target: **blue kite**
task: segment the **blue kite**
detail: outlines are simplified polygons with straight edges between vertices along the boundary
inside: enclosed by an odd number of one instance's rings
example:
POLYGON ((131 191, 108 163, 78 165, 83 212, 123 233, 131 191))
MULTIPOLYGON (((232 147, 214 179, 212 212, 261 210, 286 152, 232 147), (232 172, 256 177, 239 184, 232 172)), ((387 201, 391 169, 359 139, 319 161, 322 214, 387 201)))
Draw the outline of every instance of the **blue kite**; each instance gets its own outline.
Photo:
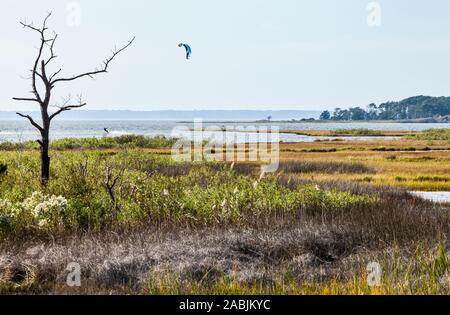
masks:
POLYGON ((186 59, 189 60, 191 56, 192 52, 191 47, 189 45, 182 43, 181 43, 177 46, 179 47, 181 47, 179 48, 184 47, 186 51, 186 59))

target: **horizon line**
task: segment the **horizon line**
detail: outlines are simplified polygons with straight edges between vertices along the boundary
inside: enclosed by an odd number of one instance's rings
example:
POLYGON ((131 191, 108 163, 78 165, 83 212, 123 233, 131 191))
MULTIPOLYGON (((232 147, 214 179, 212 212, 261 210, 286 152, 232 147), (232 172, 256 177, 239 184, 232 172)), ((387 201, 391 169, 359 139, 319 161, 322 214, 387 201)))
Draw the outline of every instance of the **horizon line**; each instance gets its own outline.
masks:
MULTIPOLYGON (((254 111, 258 112, 267 111, 281 112, 282 111, 295 111, 312 112, 316 112, 325 110, 327 109, 192 109, 188 110, 184 109, 176 110, 178 109, 161 109, 149 110, 127 109, 79 109, 72 112, 102 111, 121 112, 125 111, 130 112, 155 112, 170 111, 183 112, 206 111, 230 111, 228 112, 239 111, 250 112, 254 111)), ((16 113, 16 110, 0 110, 0 112, 5 113, 16 113)), ((26 110, 26 112, 41 112, 38 108, 37 110, 26 110)), ((20 110, 23 111, 25 110, 20 110)))

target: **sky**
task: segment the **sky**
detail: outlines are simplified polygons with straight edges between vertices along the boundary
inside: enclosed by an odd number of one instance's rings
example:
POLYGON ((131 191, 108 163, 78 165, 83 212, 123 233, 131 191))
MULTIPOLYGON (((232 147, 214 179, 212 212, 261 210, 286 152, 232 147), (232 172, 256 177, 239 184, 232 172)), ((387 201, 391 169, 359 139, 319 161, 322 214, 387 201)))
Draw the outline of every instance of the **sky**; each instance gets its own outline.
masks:
POLYGON ((132 36, 136 36, 136 42, 113 62, 108 74, 56 86, 53 100, 55 105, 68 95, 82 94, 90 109, 162 110, 223 109, 287 109, 308 110, 331 109, 338 107, 360 106, 419 95, 450 96, 450 1, 446 0, 339 0, 130 0, 126 1, 90 0, 69 1, 59 0, 1 0, 0 5, 0 110, 37 109, 35 104, 19 103, 11 100, 12 96, 22 97, 29 96, 30 82, 26 80, 34 58, 39 40, 35 33, 20 27, 19 20, 40 24, 48 11, 54 12, 48 26, 59 34, 55 49, 58 58, 51 64, 54 70, 62 69, 62 76, 69 76, 98 68, 114 47, 126 43, 132 36), (192 59, 186 62, 180 42, 191 44, 193 52, 192 59))

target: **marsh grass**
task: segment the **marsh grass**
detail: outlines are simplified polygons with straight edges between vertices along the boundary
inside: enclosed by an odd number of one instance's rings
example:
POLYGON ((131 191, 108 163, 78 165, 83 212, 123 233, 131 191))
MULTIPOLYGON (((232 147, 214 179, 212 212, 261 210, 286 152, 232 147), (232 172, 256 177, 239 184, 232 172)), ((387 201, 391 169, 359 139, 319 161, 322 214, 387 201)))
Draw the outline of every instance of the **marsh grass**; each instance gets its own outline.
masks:
POLYGON ((380 136, 384 135, 383 131, 374 130, 362 128, 359 129, 338 129, 333 132, 333 134, 340 135, 363 136, 380 136))
POLYGON ((4 244, 0 251, 1 293, 80 294, 90 293, 127 294, 133 293, 148 294, 352 294, 446 294, 450 292, 448 274, 450 266, 446 244, 441 242, 434 246, 422 242, 408 248, 395 245, 369 250, 356 243, 348 243, 349 237, 337 231, 331 232, 322 227, 308 225, 293 229, 273 229, 266 231, 231 229, 204 230, 200 233, 184 232, 163 233, 150 230, 128 232, 127 238, 116 234, 89 235, 52 242, 40 245, 35 243, 4 244), (83 268, 82 286, 78 288, 65 287, 65 266, 72 261, 78 261, 83 268), (378 262, 382 268, 382 276, 379 286, 368 286, 366 266, 371 262, 378 262))
MULTIPOLYGON (((140 135, 131 135, 123 135, 116 137, 86 138, 68 138, 55 140, 51 142, 51 149, 56 150, 93 149, 120 149, 143 148, 170 148, 175 144, 176 139, 162 136, 148 137, 140 135)), ((27 141, 22 143, 10 142, 0 142, 0 150, 8 151, 15 150, 35 150, 39 149, 39 144, 35 141, 27 141)))
POLYGON ((445 140, 449 141, 450 139, 450 129, 444 128, 440 128, 442 129, 429 129, 425 130, 422 132, 415 135, 408 136, 408 138, 418 140, 445 140))
POLYGON ((62 196, 67 199, 67 209, 62 210, 51 219, 58 223, 55 230, 40 230, 27 211, 23 210, 22 202, 41 189, 37 175, 38 165, 38 153, 26 152, 19 154, 9 153, 4 161, 10 166, 8 174, 0 183, 1 188, 0 197, 5 206, 1 209, 5 224, 2 234, 9 237, 47 233, 69 233, 73 231, 90 231, 124 225, 129 226, 144 224, 175 226, 199 226, 219 224, 225 225, 232 224, 257 226, 271 224, 271 220, 292 217, 301 209, 312 212, 328 209, 343 208, 376 202, 371 196, 355 195, 344 192, 321 192, 307 185, 302 186, 295 190, 288 189, 278 184, 274 177, 259 179, 243 174, 252 172, 254 166, 232 168, 227 165, 208 163, 176 163, 165 157, 150 155, 141 151, 111 152, 107 154, 103 151, 91 151, 87 152, 62 152, 54 155, 52 166, 53 179, 42 193, 47 198, 54 196, 62 196), (117 184, 113 187, 109 187, 112 180, 117 184))
POLYGON ((397 152, 395 161, 386 158, 389 153, 371 151, 372 144, 362 149, 335 152, 298 152, 305 149, 321 150, 318 143, 292 146, 294 151, 283 152, 280 173, 259 177, 258 165, 250 163, 223 164, 217 163, 175 163, 159 149, 138 148, 78 149, 69 145, 71 149, 52 151, 52 180, 47 188, 40 187, 38 152, 33 150, 0 152, 0 162, 8 168, 0 177, 0 293, 68 293, 219 294, 448 294, 450 217, 447 205, 438 205, 409 194, 405 189, 392 186, 415 185, 447 185, 445 152, 429 153, 437 161, 397 152), (45 196, 63 196, 67 201, 67 207, 54 207, 49 219, 56 223, 41 227, 23 204, 37 190, 45 196), (83 269, 83 286, 73 290, 65 285, 66 265, 71 261, 78 261, 83 269), (373 261, 381 263, 383 274, 381 287, 368 287, 366 265, 373 261), (22 209, 22 216, 12 215, 11 209, 22 209), (117 178, 117 184, 108 190, 110 179, 117 178))
POLYGON ((288 173, 310 173, 314 172, 325 173, 339 173, 343 174, 348 173, 362 173, 366 174, 375 173, 375 170, 360 163, 346 163, 338 162, 306 161, 285 161, 280 163, 279 170, 288 173))

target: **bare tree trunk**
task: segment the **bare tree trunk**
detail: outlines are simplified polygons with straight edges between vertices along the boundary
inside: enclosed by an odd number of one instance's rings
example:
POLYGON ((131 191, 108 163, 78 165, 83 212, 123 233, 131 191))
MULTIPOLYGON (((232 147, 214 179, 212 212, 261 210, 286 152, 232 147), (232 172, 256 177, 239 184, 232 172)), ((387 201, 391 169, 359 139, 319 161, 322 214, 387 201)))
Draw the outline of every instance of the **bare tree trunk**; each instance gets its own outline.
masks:
POLYGON ((87 103, 83 103, 80 95, 78 104, 70 104, 70 96, 62 106, 56 106, 57 110, 49 116, 48 110, 52 94, 52 90, 57 83, 74 81, 81 78, 94 76, 98 74, 107 73, 110 64, 115 58, 119 54, 130 46, 134 42, 134 36, 126 45, 119 49, 115 49, 110 57, 103 62, 102 68, 96 70, 65 78, 56 78, 62 70, 62 68, 48 76, 46 67, 51 61, 57 57, 54 53, 54 45, 58 35, 55 33, 53 38, 48 38, 45 34, 48 29, 46 25, 47 21, 51 15, 50 12, 44 20, 42 27, 35 27, 32 23, 20 22, 23 27, 39 33, 40 37, 40 44, 35 62, 31 71, 32 91, 33 97, 25 97, 13 98, 14 100, 19 101, 34 102, 39 104, 41 111, 42 125, 40 125, 29 115, 24 114, 17 112, 18 115, 29 120, 32 125, 41 133, 41 139, 37 141, 40 145, 41 173, 41 181, 44 186, 48 183, 50 176, 49 138, 50 126, 51 120, 63 112, 78 108, 84 107, 87 103), (41 79, 46 90, 42 93, 38 90, 36 79, 41 79), (49 57, 45 60, 44 51, 47 47, 49 57), (38 68, 40 63, 40 73, 38 68))
MULTIPOLYGON (((41 181, 42 185, 46 186, 49 180, 50 176, 50 164, 49 149, 50 141, 49 137, 50 131, 50 123, 51 121, 48 112, 48 106, 49 104, 51 87, 49 85, 47 88, 46 96, 44 100, 41 105, 41 114, 42 124, 40 145, 41 172, 41 181)), ((44 65, 43 67, 43 72, 45 75, 44 65)))
POLYGON ((41 147, 41 153, 40 151, 41 159, 41 181, 43 185, 47 185, 50 175, 50 162, 48 140, 44 141, 43 140, 43 144, 41 147))
POLYGON ((47 185, 48 181, 50 177, 50 167, 49 146, 49 134, 48 130, 44 130, 42 134, 42 138, 40 142, 40 148, 41 170, 41 182, 44 186, 47 185))

